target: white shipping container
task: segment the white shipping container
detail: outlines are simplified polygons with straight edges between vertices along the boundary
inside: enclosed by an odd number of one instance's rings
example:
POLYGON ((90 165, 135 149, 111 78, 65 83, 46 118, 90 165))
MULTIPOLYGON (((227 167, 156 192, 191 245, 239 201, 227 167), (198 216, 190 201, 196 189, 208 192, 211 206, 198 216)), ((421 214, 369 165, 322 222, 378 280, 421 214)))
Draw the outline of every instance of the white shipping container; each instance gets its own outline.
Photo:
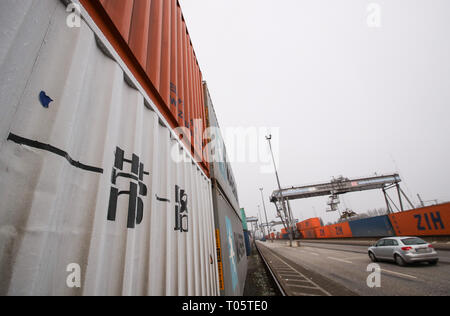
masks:
POLYGON ((29 1, 1 0, 0 5, 0 93, 1 114, 0 121, 0 295, 219 295, 218 277, 211 183, 183 145, 179 141, 138 83, 87 15, 83 13, 81 27, 69 28, 66 23, 68 15, 65 4, 57 0, 37 0, 29 1), (178 162, 171 158, 173 151, 187 158, 188 162, 178 162))
POLYGON ((208 136, 212 141, 208 144, 209 148, 211 161, 210 168, 211 178, 216 179, 225 193, 228 199, 240 218, 240 212, 239 201, 236 183, 232 168, 228 158, 227 151, 222 133, 220 127, 209 91, 206 81, 203 85, 203 90, 205 101, 205 107, 207 108, 209 125, 208 128, 209 134, 208 136))

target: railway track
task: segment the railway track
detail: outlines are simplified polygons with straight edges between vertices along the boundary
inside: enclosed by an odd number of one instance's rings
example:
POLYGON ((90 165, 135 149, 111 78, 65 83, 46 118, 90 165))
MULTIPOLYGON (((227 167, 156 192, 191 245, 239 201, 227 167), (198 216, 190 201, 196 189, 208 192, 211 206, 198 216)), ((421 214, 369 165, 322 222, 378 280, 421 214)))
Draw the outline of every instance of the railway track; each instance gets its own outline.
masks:
POLYGON ((256 242, 256 248, 273 279, 275 284, 280 292, 284 296, 331 296, 331 294, 294 267, 281 257, 260 243, 256 242))

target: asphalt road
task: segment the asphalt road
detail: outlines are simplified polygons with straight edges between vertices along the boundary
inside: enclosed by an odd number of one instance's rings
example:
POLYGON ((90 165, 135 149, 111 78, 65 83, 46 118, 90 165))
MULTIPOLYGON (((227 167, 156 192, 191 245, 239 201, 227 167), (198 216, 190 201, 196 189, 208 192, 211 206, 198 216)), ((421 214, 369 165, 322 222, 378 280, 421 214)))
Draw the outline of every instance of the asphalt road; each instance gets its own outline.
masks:
POLYGON ((376 263, 381 267, 380 286, 372 288, 367 285, 367 280, 372 271, 367 271, 368 265, 372 263, 367 254, 367 246, 341 245, 322 243, 312 243, 302 242, 300 248, 289 248, 285 242, 277 241, 275 243, 267 242, 263 244, 281 257, 289 260, 308 270, 321 275, 359 295, 370 296, 396 296, 400 295, 413 296, 450 296, 450 251, 438 251, 441 261, 435 267, 427 264, 417 264, 404 267, 397 266, 395 263, 383 262, 376 263))

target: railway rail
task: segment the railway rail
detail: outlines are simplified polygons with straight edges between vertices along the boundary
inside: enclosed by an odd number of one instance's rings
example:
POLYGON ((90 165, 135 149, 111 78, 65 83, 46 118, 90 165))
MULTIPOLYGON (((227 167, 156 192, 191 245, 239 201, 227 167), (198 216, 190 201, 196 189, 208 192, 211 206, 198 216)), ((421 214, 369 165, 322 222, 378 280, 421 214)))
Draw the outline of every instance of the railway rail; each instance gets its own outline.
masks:
POLYGON ((283 296, 333 296, 330 293, 290 264, 284 259, 258 242, 255 243, 256 248, 273 279, 278 289, 283 296))

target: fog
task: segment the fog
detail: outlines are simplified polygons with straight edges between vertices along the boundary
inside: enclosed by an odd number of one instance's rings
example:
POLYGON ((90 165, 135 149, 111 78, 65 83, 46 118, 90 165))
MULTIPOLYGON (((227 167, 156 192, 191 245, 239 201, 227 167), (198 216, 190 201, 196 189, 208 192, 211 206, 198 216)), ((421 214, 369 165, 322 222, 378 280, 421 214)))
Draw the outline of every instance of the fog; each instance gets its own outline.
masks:
MULTIPOLYGON (((437 1, 399 0, 379 1, 337 0, 180 0, 189 31, 204 78, 207 82, 222 129, 233 127, 268 127, 279 128, 279 137, 274 138, 273 146, 278 149, 279 160, 278 167, 281 183, 285 187, 331 180, 333 176, 357 177, 398 172, 403 180, 401 186, 415 204, 419 204, 417 193, 425 200, 450 201, 450 124, 450 2, 446 0, 437 1)), ((241 205, 249 216, 258 216, 258 205, 262 205, 259 188, 263 186, 269 221, 275 218, 275 209, 268 196, 277 188, 275 174, 261 172, 261 162, 232 162, 241 205)), ((342 195, 340 209, 350 208, 357 213, 386 206, 381 190, 342 195)), ((291 202, 295 218, 302 219, 318 216, 326 223, 338 220, 338 213, 325 213, 327 197, 291 202)), ((261 146, 268 146, 262 134, 261 146)))

